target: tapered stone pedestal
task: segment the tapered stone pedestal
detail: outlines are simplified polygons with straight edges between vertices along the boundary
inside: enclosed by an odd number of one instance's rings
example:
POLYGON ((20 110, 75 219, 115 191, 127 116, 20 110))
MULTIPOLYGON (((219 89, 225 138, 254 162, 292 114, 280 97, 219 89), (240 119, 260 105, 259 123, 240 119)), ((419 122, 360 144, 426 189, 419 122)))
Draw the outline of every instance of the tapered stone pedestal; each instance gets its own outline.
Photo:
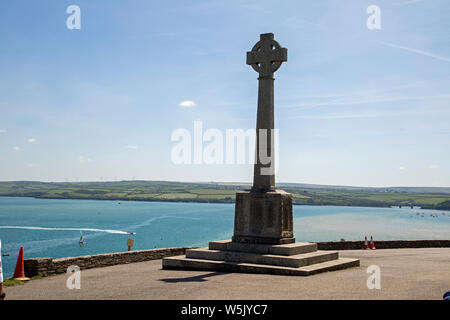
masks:
POLYGON ((237 243, 230 240, 218 241, 210 242, 208 248, 188 249, 185 256, 168 257, 163 259, 163 269, 197 270, 227 272, 256 273, 262 273, 284 275, 288 275, 307 276, 323 272, 338 270, 361 265, 358 259, 339 258, 338 251, 318 251, 316 243, 296 243, 277 245, 257 244, 237 243))

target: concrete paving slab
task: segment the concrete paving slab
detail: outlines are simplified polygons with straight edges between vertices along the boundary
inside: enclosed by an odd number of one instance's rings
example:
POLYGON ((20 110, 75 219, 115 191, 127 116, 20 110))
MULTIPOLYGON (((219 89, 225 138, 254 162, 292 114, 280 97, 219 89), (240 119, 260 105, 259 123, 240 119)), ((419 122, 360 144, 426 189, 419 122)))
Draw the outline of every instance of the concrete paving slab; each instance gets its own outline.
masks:
POLYGON ((197 300, 220 299, 232 300, 255 299, 278 299, 282 300, 299 299, 323 299, 327 300, 346 299, 431 299, 442 300, 442 295, 450 289, 450 248, 427 248, 423 249, 390 249, 370 251, 365 250, 340 251, 340 257, 360 259, 362 265, 358 268, 351 268, 335 272, 327 272, 308 277, 298 277, 262 274, 227 273, 218 272, 162 270, 159 260, 85 270, 81 271, 81 290, 69 290, 66 286, 68 275, 64 274, 32 281, 19 286, 6 287, 7 299, 167 299, 193 299, 197 300), (366 269, 372 265, 379 265, 381 272, 381 289, 368 290, 367 285, 368 274, 366 269))

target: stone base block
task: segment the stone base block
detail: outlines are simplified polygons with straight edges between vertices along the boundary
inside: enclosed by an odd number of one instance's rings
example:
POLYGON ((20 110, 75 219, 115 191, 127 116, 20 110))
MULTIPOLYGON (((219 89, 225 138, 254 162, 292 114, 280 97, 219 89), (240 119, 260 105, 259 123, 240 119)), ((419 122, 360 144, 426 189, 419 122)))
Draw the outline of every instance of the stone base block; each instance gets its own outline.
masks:
POLYGON ((206 248, 201 248, 197 249, 186 250, 186 258, 211 260, 222 261, 227 261, 248 263, 268 265, 292 267, 300 267, 309 265, 338 259, 338 251, 318 251, 294 255, 286 256, 267 254, 263 254, 244 252, 213 250, 209 250, 206 248))
POLYGON ((251 244, 234 242, 230 240, 223 240, 219 241, 213 241, 209 242, 209 250, 220 250, 227 251, 246 252, 266 254, 281 255, 287 256, 299 254, 312 252, 317 251, 317 243, 299 242, 281 245, 255 244, 251 244))
POLYGON ((246 273, 269 274, 281 275, 300 276, 308 276, 319 273, 339 270, 351 267, 355 267, 360 265, 360 261, 357 259, 341 258, 334 260, 312 265, 298 268, 287 267, 255 264, 226 261, 219 261, 187 258, 184 256, 174 257, 164 258, 163 263, 163 269, 172 270, 193 270, 206 271, 227 272, 246 273))
POLYGON ((236 193, 235 220, 234 229, 233 242, 257 244, 281 244, 294 243, 292 207, 292 199, 289 193, 282 190, 273 190, 275 191, 262 192, 244 191, 236 193))
POLYGON ((286 275, 296 275, 307 276, 321 272, 337 270, 355 266, 359 266, 360 261, 357 259, 347 259, 339 258, 338 251, 318 251, 316 243, 295 243, 279 245, 253 244, 238 243, 230 240, 209 242, 209 248, 204 248, 188 249, 185 256, 181 256, 164 258, 162 264, 164 269, 201 270, 210 270, 226 272, 263 273, 286 275))

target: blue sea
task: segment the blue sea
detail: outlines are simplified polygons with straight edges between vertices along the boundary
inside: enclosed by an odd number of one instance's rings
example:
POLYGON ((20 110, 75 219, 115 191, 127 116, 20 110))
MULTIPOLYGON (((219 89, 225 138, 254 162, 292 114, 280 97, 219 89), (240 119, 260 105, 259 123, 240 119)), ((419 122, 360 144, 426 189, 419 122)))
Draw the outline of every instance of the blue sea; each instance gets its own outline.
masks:
MULTIPOLYGON (((39 257, 50 257, 54 258, 123 251, 127 251, 127 238, 134 238, 134 250, 143 249, 183 246, 206 246, 209 240, 231 239, 234 222, 234 204, 181 203, 169 202, 104 201, 90 200, 59 200, 9 197, 0 197, 0 236, 2 246, 2 259, 5 278, 12 276, 20 247, 24 246, 24 258, 39 257), (86 242, 83 247, 79 247, 80 229, 86 242), (128 233, 134 232, 135 236, 128 233)), ((375 240, 412 239, 450 239, 450 212, 418 209, 348 207, 330 206, 294 206, 294 233, 297 241, 339 241, 342 237, 346 240, 363 240, 365 235, 373 235, 375 240)))

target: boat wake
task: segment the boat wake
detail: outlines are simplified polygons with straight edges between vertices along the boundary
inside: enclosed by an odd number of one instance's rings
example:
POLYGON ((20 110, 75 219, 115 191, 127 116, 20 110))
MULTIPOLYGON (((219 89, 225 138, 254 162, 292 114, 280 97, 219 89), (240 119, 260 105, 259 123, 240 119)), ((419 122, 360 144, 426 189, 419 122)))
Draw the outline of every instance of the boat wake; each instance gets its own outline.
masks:
POLYGON ((96 232, 100 232, 112 234, 133 234, 135 233, 118 230, 103 229, 87 228, 61 228, 45 227, 23 226, 0 226, 0 229, 14 229, 33 230, 37 230, 58 231, 83 231, 96 232))

